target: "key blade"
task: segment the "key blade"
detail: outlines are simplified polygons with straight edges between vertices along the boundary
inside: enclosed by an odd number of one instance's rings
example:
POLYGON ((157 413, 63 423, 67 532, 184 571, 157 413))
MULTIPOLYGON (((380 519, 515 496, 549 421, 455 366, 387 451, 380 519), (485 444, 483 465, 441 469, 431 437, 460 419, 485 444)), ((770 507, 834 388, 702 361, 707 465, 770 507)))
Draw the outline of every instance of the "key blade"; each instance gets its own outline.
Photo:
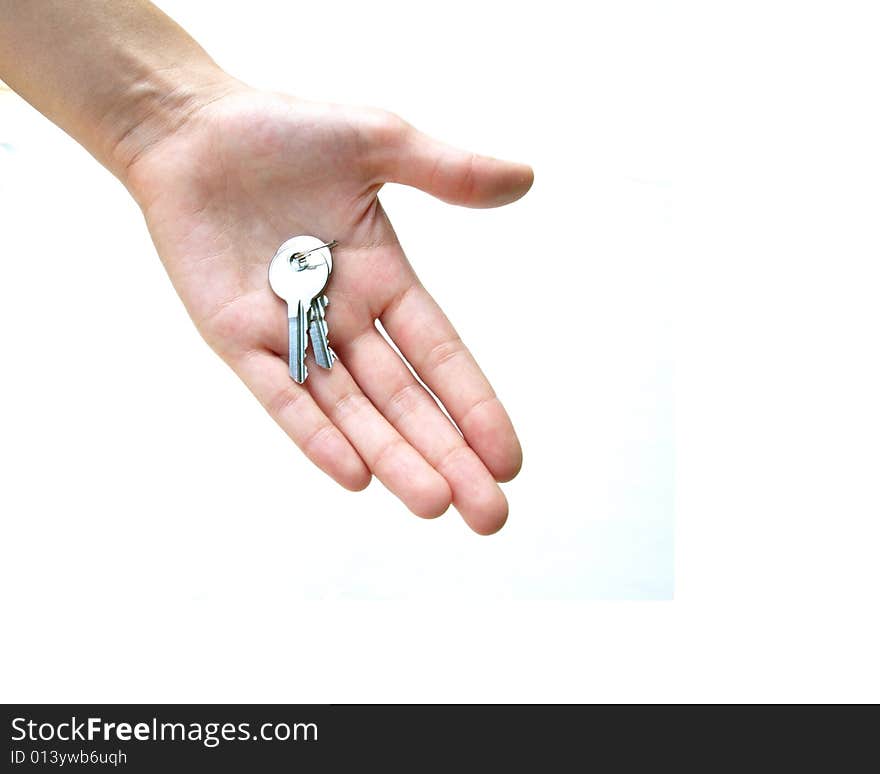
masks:
POLYGON ((327 369, 331 368, 335 356, 329 346, 328 339, 328 329, 324 319, 323 298, 319 297, 313 300, 311 306, 311 319, 309 329, 315 360, 320 367, 327 369))
POLYGON ((332 368, 333 355, 322 329, 319 323, 313 322, 310 325, 310 334, 315 360, 318 366, 327 369, 332 368))
POLYGON ((291 378, 299 384, 303 384, 307 377, 307 371, 305 363, 305 355, 307 346, 306 325, 306 313, 303 303, 298 301, 295 316, 289 316, 289 370, 291 378))

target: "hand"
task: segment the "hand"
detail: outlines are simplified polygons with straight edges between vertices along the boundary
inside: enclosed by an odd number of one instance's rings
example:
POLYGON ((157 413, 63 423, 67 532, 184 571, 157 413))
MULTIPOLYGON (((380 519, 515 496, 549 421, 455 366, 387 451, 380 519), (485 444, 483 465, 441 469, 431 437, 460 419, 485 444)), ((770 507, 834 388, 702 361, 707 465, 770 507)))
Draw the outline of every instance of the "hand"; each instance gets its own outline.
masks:
POLYGON ((511 422, 483 373, 406 259, 376 194, 387 181, 413 185, 450 203, 476 207, 500 206, 520 198, 532 184, 531 168, 465 153, 432 140, 392 115, 381 111, 324 105, 237 87, 196 109, 175 131, 146 148, 129 164, 124 180, 142 207, 155 245, 179 294, 203 337, 243 380, 276 421, 311 460, 347 489, 366 488, 373 473, 419 517, 437 517, 453 504, 473 530, 485 535, 499 530, 507 518, 507 502, 496 482, 512 479, 521 467, 521 450, 511 422), (298 233, 339 240, 328 290, 331 344, 340 358, 329 372, 312 365, 307 382, 299 386, 288 376, 286 307, 267 284, 267 263, 281 242, 298 233), (376 318, 456 422, 460 435, 375 327, 376 318))

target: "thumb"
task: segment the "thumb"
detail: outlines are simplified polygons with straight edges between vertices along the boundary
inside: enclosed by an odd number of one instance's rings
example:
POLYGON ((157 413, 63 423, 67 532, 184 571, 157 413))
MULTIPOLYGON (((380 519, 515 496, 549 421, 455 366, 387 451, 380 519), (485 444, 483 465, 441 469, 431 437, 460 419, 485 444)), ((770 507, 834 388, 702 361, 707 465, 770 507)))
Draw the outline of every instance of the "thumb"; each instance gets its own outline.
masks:
POLYGON ((522 197, 531 187, 535 175, 528 165, 505 161, 465 151, 436 140, 402 122, 386 158, 382 170, 385 181, 400 183, 418 188, 448 203, 478 208, 496 207, 510 203, 522 197))

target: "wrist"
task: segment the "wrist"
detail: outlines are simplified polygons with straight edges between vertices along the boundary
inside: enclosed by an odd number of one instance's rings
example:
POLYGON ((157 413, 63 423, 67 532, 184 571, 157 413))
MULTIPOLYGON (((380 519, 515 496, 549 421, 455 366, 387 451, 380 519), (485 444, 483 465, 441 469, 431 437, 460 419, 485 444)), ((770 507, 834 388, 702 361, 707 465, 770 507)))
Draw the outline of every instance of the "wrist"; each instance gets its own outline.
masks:
POLYGON ((207 105, 243 87, 241 83, 227 74, 212 62, 208 61, 178 67, 157 69, 137 75, 127 84, 102 122, 103 146, 102 162, 129 188, 133 169, 138 161, 150 151, 187 124, 207 105))

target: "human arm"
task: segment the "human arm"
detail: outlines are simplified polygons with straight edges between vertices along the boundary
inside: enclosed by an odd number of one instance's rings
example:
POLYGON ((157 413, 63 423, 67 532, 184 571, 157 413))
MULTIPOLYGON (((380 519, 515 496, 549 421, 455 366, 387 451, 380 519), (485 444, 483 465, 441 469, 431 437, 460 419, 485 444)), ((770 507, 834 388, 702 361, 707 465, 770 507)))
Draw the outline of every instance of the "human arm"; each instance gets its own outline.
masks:
POLYGON ((147 2, 90 0, 76 3, 0 1, 0 77, 73 136, 123 182, 141 206, 161 259, 201 334, 243 380, 281 426, 314 462, 347 488, 362 489, 375 474, 419 516, 437 516, 452 502, 476 531, 493 532, 503 524, 508 508, 496 481, 509 479, 519 470, 521 451, 507 415, 478 366, 408 263, 376 195, 389 180, 416 186, 445 200, 471 206, 494 206, 519 198, 532 183, 529 167, 479 157, 436 142, 385 111, 320 104, 252 89, 223 72, 183 30, 147 2), (266 262, 280 242, 299 232, 337 239, 328 320, 339 361, 329 373, 313 367, 304 387, 287 376, 285 311, 266 284, 266 262), (463 432, 461 436, 373 325, 377 318, 463 432))

